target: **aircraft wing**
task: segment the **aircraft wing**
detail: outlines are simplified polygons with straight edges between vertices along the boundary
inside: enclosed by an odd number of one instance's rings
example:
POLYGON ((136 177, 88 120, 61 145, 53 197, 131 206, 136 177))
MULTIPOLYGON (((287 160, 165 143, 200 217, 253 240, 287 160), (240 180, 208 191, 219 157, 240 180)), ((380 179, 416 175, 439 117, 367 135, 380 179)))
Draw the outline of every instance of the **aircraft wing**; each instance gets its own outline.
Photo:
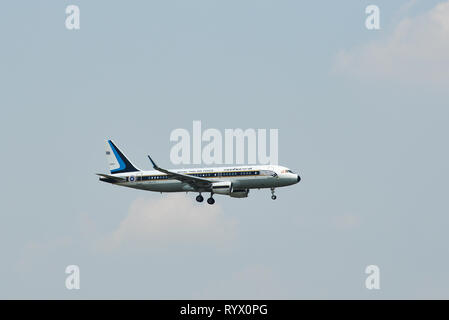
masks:
POLYGON ((158 166, 156 164, 148 154, 148 157, 150 160, 152 164, 154 169, 164 173, 182 182, 188 183, 189 184, 195 188, 206 188, 211 186, 212 182, 210 180, 198 177, 183 174, 174 172, 161 168, 158 166))

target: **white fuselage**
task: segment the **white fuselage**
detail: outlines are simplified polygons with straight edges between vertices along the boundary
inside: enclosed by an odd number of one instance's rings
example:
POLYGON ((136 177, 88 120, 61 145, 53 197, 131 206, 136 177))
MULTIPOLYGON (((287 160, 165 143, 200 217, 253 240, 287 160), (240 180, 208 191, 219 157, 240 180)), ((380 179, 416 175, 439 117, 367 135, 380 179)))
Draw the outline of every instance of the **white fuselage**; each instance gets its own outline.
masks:
MULTIPOLYGON (((189 175, 210 180, 214 183, 225 182, 231 182, 234 189, 276 188, 295 184, 300 181, 300 176, 285 167, 274 165, 264 165, 262 166, 242 166, 188 169, 172 169, 173 172, 189 175)), ((137 172, 116 174, 115 176, 126 178, 126 182, 115 183, 119 185, 139 189, 158 192, 209 191, 208 189, 200 190, 194 188, 189 184, 175 179, 159 171, 154 170, 152 171, 141 171, 137 172)))

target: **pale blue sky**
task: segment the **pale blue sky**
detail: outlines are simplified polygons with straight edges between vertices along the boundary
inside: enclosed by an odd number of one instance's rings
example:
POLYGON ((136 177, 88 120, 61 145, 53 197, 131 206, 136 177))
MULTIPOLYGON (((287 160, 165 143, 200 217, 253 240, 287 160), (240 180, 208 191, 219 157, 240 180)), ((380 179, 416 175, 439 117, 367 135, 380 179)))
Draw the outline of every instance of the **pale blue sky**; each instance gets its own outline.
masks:
POLYGON ((448 215, 447 189, 449 154, 447 150, 448 122, 448 32, 439 21, 449 17, 447 8, 433 9, 440 1, 113 1, 10 1, 3 3, 0 15, 0 87, 2 154, 3 175, 0 234, 0 298, 449 298, 448 215), (272 201, 268 190, 252 191, 246 200, 216 196, 216 208, 196 205, 193 194, 174 197, 101 184, 93 173, 107 172, 103 140, 113 138, 138 167, 150 169, 146 156, 150 152, 160 165, 169 166, 170 132, 178 127, 191 130, 192 120, 201 120, 204 128, 279 128, 279 163, 300 172, 303 179, 297 186, 277 190, 278 200, 272 201), (76 263, 81 269, 81 290, 69 292, 65 287, 65 266, 76 263), (78 4, 81 11, 81 30, 71 32, 64 27, 66 5, 78 4), (381 271, 381 291, 368 291, 364 286, 366 265, 377 264, 381 271), (368 31, 364 25, 366 5, 377 4, 381 11, 381 31, 368 31), (146 215, 157 215, 159 224, 133 229, 146 215), (169 202, 180 204, 176 212, 166 210, 175 220, 168 223, 161 213, 169 202))

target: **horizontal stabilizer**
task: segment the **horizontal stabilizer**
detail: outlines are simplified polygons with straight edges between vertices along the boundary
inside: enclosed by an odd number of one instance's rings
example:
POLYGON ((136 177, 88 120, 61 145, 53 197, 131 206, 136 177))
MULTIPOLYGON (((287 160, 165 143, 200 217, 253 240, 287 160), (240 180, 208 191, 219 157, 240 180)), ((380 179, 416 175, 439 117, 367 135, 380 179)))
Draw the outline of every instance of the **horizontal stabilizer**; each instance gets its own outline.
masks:
POLYGON ((98 176, 100 176, 99 180, 102 181, 110 183, 115 183, 126 182, 126 178, 122 177, 115 176, 111 175, 97 173, 98 176))

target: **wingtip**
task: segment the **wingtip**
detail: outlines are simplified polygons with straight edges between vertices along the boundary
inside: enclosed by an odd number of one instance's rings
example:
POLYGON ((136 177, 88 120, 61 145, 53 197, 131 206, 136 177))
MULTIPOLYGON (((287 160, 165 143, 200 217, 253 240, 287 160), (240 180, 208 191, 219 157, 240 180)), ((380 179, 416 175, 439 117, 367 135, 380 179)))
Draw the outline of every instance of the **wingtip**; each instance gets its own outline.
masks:
POLYGON ((151 155, 147 155, 154 168, 158 167, 157 166, 150 156, 151 155))

